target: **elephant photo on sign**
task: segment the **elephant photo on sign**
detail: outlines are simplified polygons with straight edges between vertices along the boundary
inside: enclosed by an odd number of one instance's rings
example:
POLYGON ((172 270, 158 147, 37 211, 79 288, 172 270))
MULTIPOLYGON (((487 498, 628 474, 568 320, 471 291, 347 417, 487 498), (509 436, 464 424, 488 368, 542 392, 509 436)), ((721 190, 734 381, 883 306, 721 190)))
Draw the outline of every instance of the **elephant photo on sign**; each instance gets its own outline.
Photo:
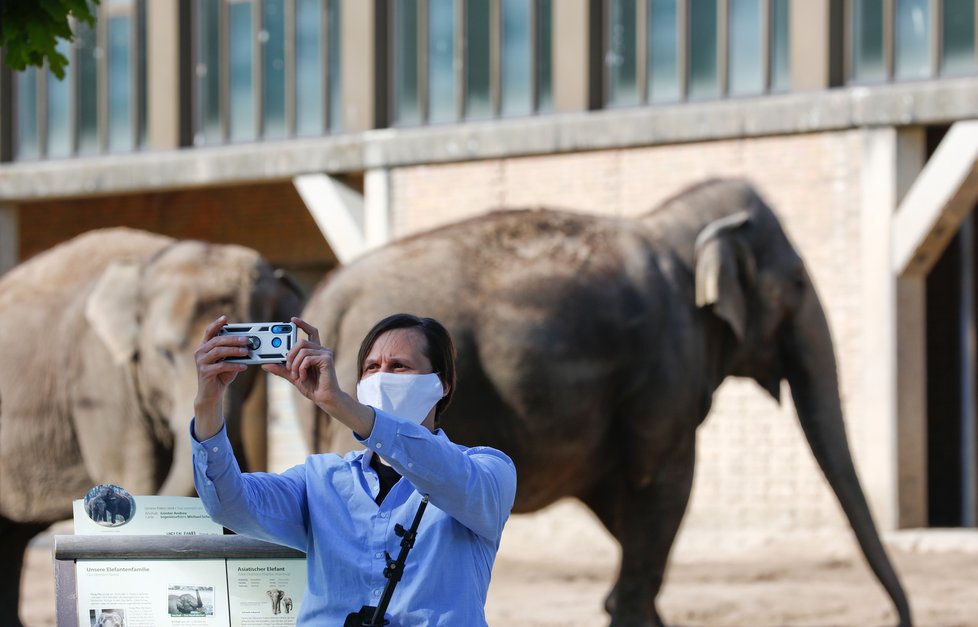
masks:
MULTIPOLYGON (((711 409, 715 392, 727 376, 752 378, 777 400, 786 379, 808 444, 840 503, 871 569, 891 598, 901 626, 912 623, 909 602, 881 542, 852 462, 841 408, 835 352, 823 308, 804 263, 773 212, 749 184, 734 180, 713 180, 689 188, 638 218, 605 217, 550 210, 503 210, 396 241, 334 272, 313 294, 302 316, 322 331, 322 343, 334 349, 342 388, 355 386, 357 346, 372 322, 395 312, 407 312, 443 321, 457 342, 459 389, 441 424, 455 442, 493 446, 509 454, 519 470, 515 512, 532 512, 570 495, 584 501, 623 548, 618 578, 605 603, 614 627, 662 625, 656 601, 692 488, 697 429, 711 409)), ((304 424, 316 450, 350 449, 350 437, 308 404, 302 406, 304 424)))
MULTIPOLYGON (((253 250, 238 246, 179 240, 135 230, 120 228, 88 232, 31 258, 0 277, 0 423, 0 560, 4 565, 0 588, 0 625, 20 625, 17 615, 19 583, 24 550, 29 540, 52 523, 72 516, 72 501, 82 497, 94 484, 113 483, 135 494, 194 495, 189 429, 197 383, 193 353, 207 323, 224 313, 232 320, 287 320, 301 309, 301 297, 290 282, 253 250)), ((253 470, 264 470, 266 426, 265 394, 249 395, 252 390, 263 392, 260 369, 251 368, 236 379, 224 404, 230 438, 242 465, 253 470)), ((131 515, 120 502, 114 512, 107 501, 97 514, 115 522, 131 515)))

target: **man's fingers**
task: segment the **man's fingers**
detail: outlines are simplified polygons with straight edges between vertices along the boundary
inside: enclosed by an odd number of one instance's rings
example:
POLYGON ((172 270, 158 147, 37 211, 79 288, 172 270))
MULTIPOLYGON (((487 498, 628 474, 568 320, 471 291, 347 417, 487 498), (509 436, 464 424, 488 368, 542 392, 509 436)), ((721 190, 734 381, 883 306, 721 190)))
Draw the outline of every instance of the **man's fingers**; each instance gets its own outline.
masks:
POLYGON ((204 342, 216 336, 220 329, 227 324, 227 315, 222 315, 207 326, 205 330, 202 342, 204 342))
POLYGON ((319 344, 320 342, 320 338, 318 329, 300 318, 296 317, 292 317, 292 322, 296 324, 301 329, 306 332, 312 342, 319 344))

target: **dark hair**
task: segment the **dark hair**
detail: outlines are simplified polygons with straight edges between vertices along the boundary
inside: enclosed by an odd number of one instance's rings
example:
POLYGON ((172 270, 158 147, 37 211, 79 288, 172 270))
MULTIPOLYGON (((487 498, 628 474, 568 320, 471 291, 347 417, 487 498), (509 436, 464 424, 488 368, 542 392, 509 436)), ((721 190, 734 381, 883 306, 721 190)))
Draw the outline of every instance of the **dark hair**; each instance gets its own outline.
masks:
POLYGON ((436 421, 449 405, 456 388, 455 347, 450 335, 443 325, 433 318, 421 317, 404 313, 399 313, 387 317, 375 324, 362 340, 357 359, 357 381, 361 379, 366 358, 376 339, 382 334, 395 329, 418 329, 425 338, 424 354, 430 361, 433 371, 437 374, 444 385, 448 386, 448 393, 436 404, 436 421))

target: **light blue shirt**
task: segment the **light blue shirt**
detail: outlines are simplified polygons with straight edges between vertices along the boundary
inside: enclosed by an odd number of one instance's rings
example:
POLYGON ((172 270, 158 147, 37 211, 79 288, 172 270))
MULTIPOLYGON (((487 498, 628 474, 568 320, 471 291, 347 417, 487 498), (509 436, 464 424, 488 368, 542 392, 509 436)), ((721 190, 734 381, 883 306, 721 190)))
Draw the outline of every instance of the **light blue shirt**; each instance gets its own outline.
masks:
POLYGON ((386 615, 392 627, 427 626, 486 626, 484 609, 491 573, 504 525, 515 501, 516 473, 514 464, 504 453, 489 447, 468 448, 452 443, 441 429, 433 433, 421 425, 401 421, 377 409, 373 431, 363 444, 380 455, 402 475, 379 506, 375 502, 381 485, 363 450, 341 456, 333 454, 310 455, 305 462, 280 474, 241 473, 224 430, 202 443, 193 439, 195 485, 208 512, 215 521, 240 534, 296 548, 307 553, 307 587, 298 618, 299 624, 341 626, 349 613, 358 611, 362 605, 377 605, 385 586, 385 550, 396 560, 401 542, 394 529, 397 523, 409 529, 424 493, 431 497, 386 615))

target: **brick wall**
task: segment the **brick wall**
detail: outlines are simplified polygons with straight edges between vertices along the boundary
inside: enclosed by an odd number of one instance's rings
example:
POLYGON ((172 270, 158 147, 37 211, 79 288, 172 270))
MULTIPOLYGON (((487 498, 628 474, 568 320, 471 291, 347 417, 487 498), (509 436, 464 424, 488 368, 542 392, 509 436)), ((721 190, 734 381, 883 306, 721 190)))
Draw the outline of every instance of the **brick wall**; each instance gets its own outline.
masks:
MULTIPOLYGON (((864 363, 860 342, 860 180, 862 151, 859 131, 839 132, 606 151, 397 169, 392 176, 393 233, 400 236, 503 206, 546 205, 629 217, 645 210, 690 184, 712 176, 747 177, 777 210, 790 237, 804 257, 825 305, 840 362, 841 388, 851 443, 872 442, 860 429, 859 400, 851 397, 864 363)), ((712 414, 699 432, 698 462, 692 502, 684 526, 704 531, 759 530, 766 533, 837 531, 846 524, 807 447, 785 385, 780 407, 752 381, 730 379, 719 389, 712 414)))

